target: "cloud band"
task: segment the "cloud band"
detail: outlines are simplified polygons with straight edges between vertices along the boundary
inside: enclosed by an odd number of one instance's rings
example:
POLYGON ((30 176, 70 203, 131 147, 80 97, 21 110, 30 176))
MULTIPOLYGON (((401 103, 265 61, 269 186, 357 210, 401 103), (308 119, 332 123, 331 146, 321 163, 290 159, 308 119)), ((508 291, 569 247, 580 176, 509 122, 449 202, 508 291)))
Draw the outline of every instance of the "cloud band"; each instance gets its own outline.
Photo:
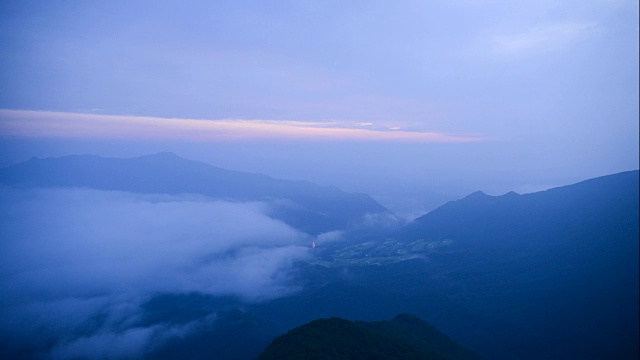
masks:
POLYGON ((384 129, 363 128, 361 123, 313 122, 264 120, 245 120, 231 119, 209 120, 118 115, 90 114, 43 111, 11 110, 0 110, 0 134, 5 137, 85 138, 179 140, 206 141, 278 140, 331 141, 372 141, 454 143, 481 141, 486 138, 474 136, 452 135, 435 132, 411 131, 398 130, 394 128, 384 129))

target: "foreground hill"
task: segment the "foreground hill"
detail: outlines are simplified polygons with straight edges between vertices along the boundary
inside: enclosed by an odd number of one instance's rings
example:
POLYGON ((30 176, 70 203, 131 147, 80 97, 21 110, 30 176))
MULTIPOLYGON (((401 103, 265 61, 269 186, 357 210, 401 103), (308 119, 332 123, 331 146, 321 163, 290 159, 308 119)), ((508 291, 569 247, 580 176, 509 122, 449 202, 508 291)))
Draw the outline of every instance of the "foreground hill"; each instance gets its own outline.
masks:
POLYGON ((274 340, 257 359, 261 360, 278 359, 435 359, 441 360, 470 359, 480 359, 475 354, 450 339, 425 322, 414 316, 405 314, 400 314, 390 321, 364 322, 360 321, 354 322, 338 318, 316 320, 292 330, 274 340))
POLYGON ((37 158, 0 170, 0 184, 36 187, 77 187, 145 193, 168 194, 199 194, 216 198, 245 201, 268 201, 271 205, 272 215, 295 227, 314 234, 337 229, 344 229, 357 222, 366 214, 388 213, 387 209, 365 194, 347 193, 334 187, 322 186, 303 181, 292 181, 276 179, 266 175, 226 170, 200 162, 187 160, 170 152, 132 158, 110 158, 88 155, 71 156, 41 159, 37 158))

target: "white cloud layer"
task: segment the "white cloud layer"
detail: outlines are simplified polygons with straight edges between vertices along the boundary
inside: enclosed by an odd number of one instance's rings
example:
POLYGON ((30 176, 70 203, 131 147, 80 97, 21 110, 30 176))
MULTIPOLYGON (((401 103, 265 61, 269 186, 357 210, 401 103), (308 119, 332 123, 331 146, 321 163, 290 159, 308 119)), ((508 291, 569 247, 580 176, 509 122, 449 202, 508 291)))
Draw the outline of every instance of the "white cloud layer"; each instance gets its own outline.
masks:
POLYGON ((208 141, 271 140, 356 141, 380 141, 434 143, 460 143, 486 140, 478 136, 451 135, 437 132, 417 131, 402 131, 398 128, 381 127, 373 129, 351 122, 314 122, 279 120, 255 120, 223 119, 213 120, 165 118, 123 115, 108 115, 39 111, 10 110, 0 109, 0 134, 11 137, 76 138, 111 139, 138 139, 208 141))
POLYGON ((41 189, 25 190, 0 188, 0 286, 0 319, 0 341, 38 339, 44 343, 52 338, 55 345, 53 357, 85 355, 113 358, 134 356, 149 338, 175 329, 136 328, 134 324, 140 311, 140 304, 155 294, 200 292, 204 294, 237 296, 248 301, 258 301, 282 296, 298 289, 290 272, 295 261, 307 258, 311 241, 307 236, 278 221, 264 215, 265 205, 261 203, 233 203, 194 198, 180 198, 78 189, 41 189), (95 316, 101 316, 105 322, 99 328, 77 335, 95 316), (106 345, 99 349, 94 343, 106 345))

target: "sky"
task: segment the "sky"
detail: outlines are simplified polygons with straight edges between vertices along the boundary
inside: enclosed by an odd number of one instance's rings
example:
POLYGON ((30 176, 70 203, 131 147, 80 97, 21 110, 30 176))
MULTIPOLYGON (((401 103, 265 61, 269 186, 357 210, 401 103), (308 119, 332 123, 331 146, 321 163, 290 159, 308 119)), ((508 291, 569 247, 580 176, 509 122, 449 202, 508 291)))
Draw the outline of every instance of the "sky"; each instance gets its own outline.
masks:
MULTIPOLYGON (((479 190, 494 194, 532 192, 639 167, 639 33, 637 0, 601 0, 291 1, 3 0, 0 9, 0 168, 30 159, 77 154, 130 157, 166 151, 228 169, 262 173, 283 179, 304 180, 369 194, 404 219, 412 219, 441 204, 479 190)), ((0 341, 19 347, 28 344, 44 358, 94 357, 109 358, 135 357, 172 336, 181 336, 214 319, 207 317, 179 327, 167 324, 141 325, 143 305, 156 294, 196 292, 210 296, 234 296, 253 303, 290 295, 302 287, 293 265, 310 257, 310 243, 343 240, 339 231, 313 237, 270 217, 268 203, 227 201, 193 196, 150 195, 85 189, 26 189, 0 186, 0 341)))
POLYGON ((58 1, 10 1, 0 3, 0 163, 6 166, 35 156, 46 157, 83 153, 127 157, 165 151, 230 169, 263 173, 284 179, 301 179, 371 194, 388 206, 415 212, 480 189, 496 195, 510 191, 530 192, 638 167, 638 54, 638 2, 633 0, 409 1, 58 1))

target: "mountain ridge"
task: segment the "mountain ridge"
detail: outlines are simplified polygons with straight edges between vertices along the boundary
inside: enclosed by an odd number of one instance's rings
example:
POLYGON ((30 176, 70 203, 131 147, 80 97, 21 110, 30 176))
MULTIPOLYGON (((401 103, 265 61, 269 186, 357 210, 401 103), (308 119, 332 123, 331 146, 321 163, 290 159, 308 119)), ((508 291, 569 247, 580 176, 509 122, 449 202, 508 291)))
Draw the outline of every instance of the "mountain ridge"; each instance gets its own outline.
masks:
MULTIPOLYGON (((547 341, 576 333, 562 342, 544 347, 539 347, 538 358, 551 357, 574 358, 594 356, 604 358, 638 358, 638 338, 639 234, 639 170, 634 170, 586 180, 578 183, 529 194, 494 196, 476 194, 447 204, 417 219, 393 235, 396 240, 404 243, 447 244, 427 253, 426 257, 437 286, 471 307, 487 313, 500 314, 507 320, 536 333, 547 332, 547 341), (585 344, 590 344, 591 350, 584 349, 585 344)), ((483 344, 467 343, 476 349, 483 344)))
MULTIPOLYGON (((524 206, 534 205, 540 208, 545 207, 541 211, 552 211, 556 213, 567 210, 567 206, 585 206, 598 201, 609 203, 620 200, 625 201, 637 200, 639 177, 640 171, 632 170, 603 176, 586 180, 573 184, 557 187, 534 193, 520 194, 512 192, 497 196, 488 195, 480 191, 475 192, 459 200, 451 201, 432 211, 417 218, 399 231, 405 234, 422 225, 427 226, 433 218, 439 218, 455 211, 463 211, 467 218, 480 217, 484 219, 491 216, 496 207, 506 207, 513 212, 505 215, 509 217, 523 216, 524 206), (618 189, 626 189, 631 191, 631 198, 625 199, 628 193, 619 193, 618 189), (590 196, 583 196, 588 191, 590 196), (558 194, 558 198, 550 198, 558 194), (615 197, 611 199, 611 193, 615 197)), ((539 213, 529 215, 539 216, 539 213)))
POLYGON ((185 159, 173 153, 165 152, 131 158, 115 158, 92 155, 75 155, 42 159, 35 158, 0 170, 0 183, 12 186, 41 187, 82 187, 103 190, 113 190, 143 193, 155 193, 176 195, 193 193, 221 199, 230 199, 244 201, 266 201, 271 203, 271 215, 299 229, 314 234, 335 230, 343 230, 356 223, 366 214, 391 214, 391 212, 368 195, 361 193, 349 193, 332 186, 323 186, 304 181, 281 180, 259 173, 247 173, 219 168, 202 162, 185 159))

